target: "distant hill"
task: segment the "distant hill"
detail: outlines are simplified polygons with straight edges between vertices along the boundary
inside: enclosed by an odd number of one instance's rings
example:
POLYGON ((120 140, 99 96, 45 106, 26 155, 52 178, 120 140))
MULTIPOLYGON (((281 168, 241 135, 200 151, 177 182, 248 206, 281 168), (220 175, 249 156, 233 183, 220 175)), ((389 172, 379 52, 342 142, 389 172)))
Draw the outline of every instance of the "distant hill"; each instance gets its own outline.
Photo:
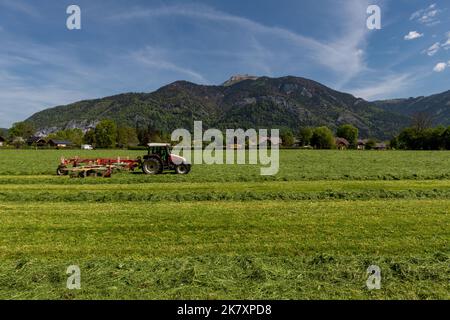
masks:
POLYGON ((400 99, 376 101, 373 103, 378 107, 386 111, 393 112, 409 117, 417 113, 422 113, 430 115, 433 119, 435 125, 441 125, 450 126, 450 90, 442 93, 433 95, 426 97, 421 97, 405 99, 400 99))
POLYGON ((381 139, 388 139, 409 123, 409 116, 388 111, 382 103, 371 103, 346 93, 336 91, 312 80, 292 76, 277 78, 243 76, 251 78, 243 79, 238 76, 219 86, 205 86, 183 81, 178 81, 163 87, 153 93, 129 93, 98 99, 77 102, 69 105, 52 108, 37 113, 26 120, 32 122, 44 134, 55 130, 75 127, 85 129, 92 127, 101 119, 113 119, 119 124, 133 126, 148 126, 169 132, 177 128, 192 128, 193 120, 202 120, 205 128, 212 127, 221 129, 230 128, 289 128, 296 131, 302 126, 316 126, 325 125, 333 129, 342 124, 351 123, 359 128, 362 137, 375 137, 381 139))

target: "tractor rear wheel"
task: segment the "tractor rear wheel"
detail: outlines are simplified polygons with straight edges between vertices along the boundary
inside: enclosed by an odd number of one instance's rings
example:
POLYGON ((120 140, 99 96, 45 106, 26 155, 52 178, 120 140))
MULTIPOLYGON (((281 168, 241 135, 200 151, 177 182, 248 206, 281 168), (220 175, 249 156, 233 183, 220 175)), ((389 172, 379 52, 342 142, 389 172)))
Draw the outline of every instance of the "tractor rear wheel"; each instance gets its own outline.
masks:
POLYGON ((178 174, 187 174, 189 173, 191 169, 191 165, 185 164, 180 164, 175 167, 175 172, 178 174))
POLYGON ((56 171, 56 174, 59 176, 68 175, 68 171, 64 169, 68 168, 67 167, 62 165, 60 167, 59 165, 56 171))
POLYGON ((162 173, 163 169, 163 165, 162 165, 161 161, 156 158, 151 158, 146 160, 145 160, 142 166, 142 169, 145 174, 152 175, 158 174, 162 173))

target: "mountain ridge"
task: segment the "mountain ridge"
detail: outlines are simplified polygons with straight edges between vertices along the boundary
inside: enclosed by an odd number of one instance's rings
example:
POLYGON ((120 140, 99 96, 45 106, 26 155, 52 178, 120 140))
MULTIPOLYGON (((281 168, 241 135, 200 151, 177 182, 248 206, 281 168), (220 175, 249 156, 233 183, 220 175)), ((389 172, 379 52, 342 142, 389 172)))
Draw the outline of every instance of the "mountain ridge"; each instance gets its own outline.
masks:
POLYGON ((148 126, 168 132, 178 128, 192 129, 194 120, 202 120, 205 128, 217 128, 221 129, 234 128, 288 128, 296 132, 300 127, 325 125, 333 129, 342 124, 351 123, 360 129, 361 137, 375 137, 381 139, 388 139, 410 123, 410 116, 404 113, 389 110, 387 104, 379 101, 373 103, 344 92, 339 92, 313 80, 291 76, 276 78, 248 76, 252 78, 243 79, 227 85, 200 85, 186 81, 176 81, 149 93, 125 93, 97 99, 79 101, 68 105, 50 108, 37 113, 26 120, 32 122, 42 135, 58 130, 77 127, 85 130, 94 127, 97 122, 105 118, 114 120, 120 125, 136 127, 148 126))

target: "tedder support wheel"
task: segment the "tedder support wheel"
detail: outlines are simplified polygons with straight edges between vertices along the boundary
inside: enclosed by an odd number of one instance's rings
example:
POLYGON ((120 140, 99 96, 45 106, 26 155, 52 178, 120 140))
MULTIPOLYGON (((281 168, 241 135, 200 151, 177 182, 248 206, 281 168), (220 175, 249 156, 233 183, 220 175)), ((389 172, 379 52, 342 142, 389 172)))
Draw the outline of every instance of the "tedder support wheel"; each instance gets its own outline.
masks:
POLYGON ((187 164, 180 164, 175 167, 175 172, 178 174, 188 174, 190 172, 191 168, 191 166, 187 164))
POLYGON ((163 169, 163 166, 160 160, 156 158, 152 158, 145 160, 142 166, 142 169, 145 174, 152 175, 158 174, 162 173, 163 169))

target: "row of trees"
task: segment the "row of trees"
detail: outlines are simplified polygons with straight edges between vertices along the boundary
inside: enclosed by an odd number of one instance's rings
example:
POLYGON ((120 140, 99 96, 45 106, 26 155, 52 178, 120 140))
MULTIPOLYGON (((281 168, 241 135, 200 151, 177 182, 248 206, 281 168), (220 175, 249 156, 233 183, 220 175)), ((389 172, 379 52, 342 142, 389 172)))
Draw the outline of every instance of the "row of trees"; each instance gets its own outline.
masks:
POLYGON ((450 127, 439 126, 434 128, 433 125, 436 119, 431 115, 425 112, 419 112, 412 115, 411 127, 403 129, 398 136, 394 137, 390 142, 391 148, 395 149, 414 150, 450 150, 450 127))
MULTIPOLYGON (((313 128, 311 127, 305 127, 300 129, 297 136, 298 142, 301 147, 310 146, 319 149, 331 149, 335 148, 335 135, 327 126, 313 128)), ((349 142, 351 148, 356 148, 359 134, 359 129, 349 124, 346 124, 339 127, 336 132, 336 137, 344 138, 349 142)), ((283 130, 280 134, 284 146, 291 147, 295 142, 295 137, 291 130, 283 130)))
POLYGON ((402 130, 400 134, 396 137, 392 139, 390 143, 392 148, 396 149, 415 150, 450 150, 450 126, 447 128, 441 126, 434 128, 422 128, 412 127, 402 130))
MULTIPOLYGON (((104 120, 98 123, 96 127, 85 132, 80 129, 70 129, 58 131, 48 135, 46 138, 48 140, 52 139, 68 141, 75 145, 89 144, 99 148, 106 148, 134 146, 141 144, 144 145, 150 142, 160 142, 164 140, 171 139, 167 135, 150 127, 142 128, 136 128, 125 126, 118 126, 113 120, 104 120)), ((22 144, 35 134, 36 130, 30 122, 20 122, 14 124, 8 132, 9 140, 15 145, 19 143, 22 144)))

